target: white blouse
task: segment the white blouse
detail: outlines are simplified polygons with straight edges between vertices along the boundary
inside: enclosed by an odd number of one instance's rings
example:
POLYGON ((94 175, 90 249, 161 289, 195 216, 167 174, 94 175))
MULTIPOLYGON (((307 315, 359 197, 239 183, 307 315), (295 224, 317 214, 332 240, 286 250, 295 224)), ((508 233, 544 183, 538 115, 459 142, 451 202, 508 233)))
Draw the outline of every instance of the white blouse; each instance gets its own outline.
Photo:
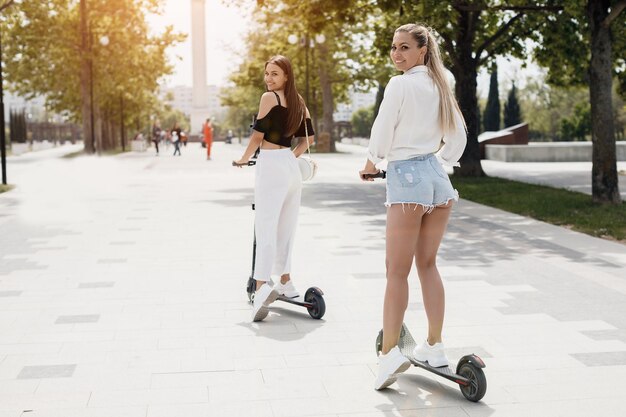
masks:
POLYGON ((461 115, 455 110, 455 128, 453 132, 445 134, 439 126, 439 94, 437 86, 429 74, 427 67, 422 65, 411 68, 402 75, 392 77, 387 85, 378 114, 372 126, 368 151, 368 159, 377 164, 385 158, 389 161, 404 160, 417 156, 435 152, 438 159, 445 165, 458 166, 458 162, 465 148, 467 139, 461 115))

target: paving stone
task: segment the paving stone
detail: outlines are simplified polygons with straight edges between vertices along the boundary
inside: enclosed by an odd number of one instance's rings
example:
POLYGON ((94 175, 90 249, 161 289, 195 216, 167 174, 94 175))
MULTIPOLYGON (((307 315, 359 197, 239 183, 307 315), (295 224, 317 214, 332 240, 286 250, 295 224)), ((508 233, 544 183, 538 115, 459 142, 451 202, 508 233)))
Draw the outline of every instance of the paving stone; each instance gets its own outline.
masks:
POLYGON ((88 282, 80 283, 78 287, 79 288, 83 289, 96 288, 109 288, 114 286, 116 282, 112 281, 102 281, 100 282, 88 282))
POLYGON ((16 297, 20 296, 23 292, 24 291, 0 291, 0 297, 16 297))
POLYGON ((23 367, 16 379, 30 379, 53 378, 67 378, 72 377, 76 369, 77 364, 69 364, 65 365, 51 365, 29 366, 23 367))
POLYGON ((99 321, 101 315, 66 315, 64 316, 59 316, 55 322, 55 324, 63 324, 84 323, 95 323, 99 321))
POLYGON ((620 351, 618 352, 608 352, 586 353, 572 354, 572 356, 587 366, 615 366, 626 365, 626 351, 620 351))

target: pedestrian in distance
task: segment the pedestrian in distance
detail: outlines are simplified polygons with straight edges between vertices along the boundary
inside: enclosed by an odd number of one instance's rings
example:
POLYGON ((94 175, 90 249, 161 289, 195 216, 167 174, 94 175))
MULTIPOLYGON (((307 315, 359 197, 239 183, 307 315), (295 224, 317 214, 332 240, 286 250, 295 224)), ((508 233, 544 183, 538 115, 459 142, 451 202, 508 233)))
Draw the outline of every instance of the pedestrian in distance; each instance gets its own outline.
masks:
POLYGON ((428 334, 426 340, 415 348, 413 354, 416 360, 427 362, 433 367, 449 366, 442 341, 442 332, 445 309, 445 291, 436 263, 437 253, 448 222, 453 202, 458 200, 458 195, 441 164, 456 166, 466 146, 466 129, 464 120, 447 78, 433 30, 422 25, 408 24, 396 28, 391 46, 390 56, 396 68, 404 74, 392 77, 387 85, 379 112, 372 127, 367 160, 360 174, 362 180, 370 180, 363 175, 378 173, 376 165, 384 159, 388 160, 387 179, 386 263, 387 267, 383 314, 383 342, 375 388, 384 389, 396 380, 397 374, 409 368, 410 363, 397 346, 409 297, 408 276, 414 261, 417 267, 428 324, 428 334))
POLYGON ((153 125, 152 130, 152 142, 154 143, 156 151, 156 156, 160 155, 159 154, 159 143, 161 139, 162 133, 163 132, 161 127, 160 126, 160 120, 156 119, 153 125))
POLYGON ((185 147, 187 146, 188 137, 186 132, 181 130, 180 139, 181 144, 185 147))
POLYGON ((177 122, 175 122, 173 127, 170 132, 171 134, 171 140, 175 147, 173 155, 174 156, 178 153, 179 156, 181 156, 180 145, 181 141, 181 137, 182 131, 177 122))
POLYGON ((232 143, 233 135, 233 131, 229 129, 227 132, 227 133, 225 141, 226 144, 230 144, 232 143))
POLYGON ((210 117, 209 119, 208 117, 203 125, 203 136, 204 142, 206 146, 207 152, 207 160, 211 160, 211 151, 213 140, 213 128, 210 117))
POLYGON ((264 75, 267 91, 261 96, 258 114, 248 145, 241 158, 233 163, 238 166, 246 165, 255 152, 260 147, 256 164, 254 201, 255 205, 255 232, 257 244, 254 274, 256 285, 252 317, 252 321, 262 321, 269 313, 268 307, 280 294, 292 299, 300 296, 290 277, 292 250, 301 198, 302 179, 296 158, 300 156, 314 140, 314 133, 309 113, 305 103, 296 88, 294 75, 290 61, 285 56, 276 55, 266 62, 264 75), (280 279, 272 286, 269 282, 272 274, 280 275, 280 279), (293 136, 299 139, 295 149, 290 149, 293 136), (309 144, 305 140, 307 130, 309 135, 309 144))

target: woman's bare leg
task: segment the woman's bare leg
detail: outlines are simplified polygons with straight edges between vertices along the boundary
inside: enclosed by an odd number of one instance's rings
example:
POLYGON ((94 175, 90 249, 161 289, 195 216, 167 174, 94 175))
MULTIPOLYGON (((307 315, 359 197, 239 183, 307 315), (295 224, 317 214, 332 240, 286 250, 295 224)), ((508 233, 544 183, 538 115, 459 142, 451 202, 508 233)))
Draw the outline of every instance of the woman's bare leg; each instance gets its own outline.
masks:
POLYGON ((383 312, 383 340, 382 353, 385 354, 397 345, 405 311, 408 304, 409 291, 407 279, 412 266, 419 233, 421 220, 424 213, 423 209, 419 206, 414 210, 415 206, 411 205, 393 204, 387 211, 386 242, 386 258, 387 280, 383 312))
POLYGON ((445 293, 442 281, 436 263, 437 253, 448 223, 452 205, 451 201, 448 205, 436 207, 432 213, 423 217, 420 230, 418 243, 415 253, 415 261, 421 286, 424 305, 429 325, 428 332, 428 343, 432 345, 442 341, 442 332, 445 310, 445 293))

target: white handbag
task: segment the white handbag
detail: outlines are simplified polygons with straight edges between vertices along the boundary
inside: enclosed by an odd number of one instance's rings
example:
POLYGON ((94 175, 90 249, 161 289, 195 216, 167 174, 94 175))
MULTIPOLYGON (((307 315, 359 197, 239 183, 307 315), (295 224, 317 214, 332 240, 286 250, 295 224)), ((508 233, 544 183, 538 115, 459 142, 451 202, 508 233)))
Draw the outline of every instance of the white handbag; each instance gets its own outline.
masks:
POLYGON ((305 126, 305 130, 306 140, 307 146, 308 156, 301 156, 297 158, 298 164, 302 177, 302 181, 308 181, 312 179, 315 175, 317 171, 317 165, 315 161, 310 157, 309 138, 307 125, 306 120, 303 114, 303 118, 305 126))

